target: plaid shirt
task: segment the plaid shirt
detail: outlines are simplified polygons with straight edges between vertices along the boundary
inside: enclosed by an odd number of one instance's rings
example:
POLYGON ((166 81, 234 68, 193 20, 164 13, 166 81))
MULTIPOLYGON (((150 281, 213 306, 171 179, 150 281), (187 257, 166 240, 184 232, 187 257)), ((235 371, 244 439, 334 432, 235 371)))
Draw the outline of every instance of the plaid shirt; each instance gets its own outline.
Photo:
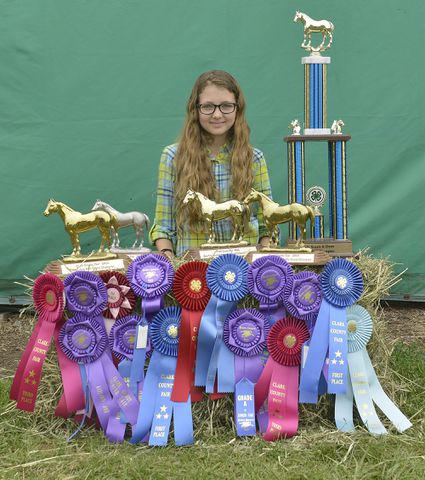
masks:
MULTIPOLYGON (((160 159, 155 217, 154 223, 150 231, 150 239, 152 243, 161 238, 168 238, 172 243, 175 251, 178 256, 182 255, 187 249, 197 248, 208 240, 208 234, 204 232, 194 232, 187 227, 177 230, 174 211, 174 189, 175 175, 174 158, 176 154, 178 145, 174 144, 164 148, 160 159)), ((214 176, 216 180, 219 194, 219 202, 231 200, 231 192, 230 149, 225 144, 216 156, 210 155, 214 176)), ((271 191, 266 163, 262 151, 253 148, 253 171, 254 175, 253 188, 271 197, 271 191)), ((269 235, 264 225, 261 209, 256 201, 251 207, 250 229, 243 238, 251 244, 256 244, 261 237, 269 235)), ((217 242, 225 242, 230 240, 233 232, 231 220, 227 218, 213 223, 217 242)))

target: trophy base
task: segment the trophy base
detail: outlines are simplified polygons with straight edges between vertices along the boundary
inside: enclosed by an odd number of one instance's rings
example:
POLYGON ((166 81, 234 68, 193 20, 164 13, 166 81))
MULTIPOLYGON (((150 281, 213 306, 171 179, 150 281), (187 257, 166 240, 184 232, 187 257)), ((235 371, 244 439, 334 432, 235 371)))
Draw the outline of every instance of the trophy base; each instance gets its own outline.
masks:
POLYGON ((116 253, 110 252, 94 252, 94 250, 91 254, 85 255, 81 254, 77 255, 70 255, 61 257, 64 263, 79 263, 87 261, 92 261, 105 260, 112 259, 117 257, 116 253))
POLYGON ((249 245, 247 241, 241 241, 237 242, 233 242, 215 243, 205 243, 200 246, 200 249, 217 249, 222 248, 220 249, 227 248, 233 248, 244 247, 249 245))
POLYGON ((323 251, 312 252, 311 248, 305 247, 298 248, 274 247, 264 247, 257 253, 253 253, 250 261, 254 261, 259 258, 269 255, 275 255, 282 258, 292 265, 324 265, 330 261, 331 257, 323 251))
POLYGON ((245 258, 252 253, 257 251, 257 247, 254 245, 250 245, 245 241, 241 242, 235 243, 230 242, 222 244, 207 244, 201 245, 200 249, 195 249, 189 250, 189 256, 195 259, 205 260, 212 259, 224 254, 231 253, 242 256, 245 258))
POLYGON ((261 248, 261 252, 278 252, 285 253, 283 252, 292 253, 311 253, 312 249, 308 247, 304 246, 305 247, 296 247, 294 242, 294 247, 281 247, 277 246, 273 247, 265 247, 261 248))
POLYGON ((133 256, 137 256, 143 254, 151 252, 150 248, 145 247, 125 248, 115 247, 111 247, 110 251, 117 254, 121 254, 133 256))
POLYGON ((94 258, 94 256, 81 257, 79 261, 69 262, 65 263, 64 259, 60 259, 52 261, 45 267, 44 271, 52 273, 59 276, 65 276, 75 271, 87 271, 97 273, 104 271, 118 271, 124 274, 131 260, 130 256, 113 254, 110 258, 102 259, 94 258))
MULTIPOLYGON (((331 257, 353 257, 352 240, 336 240, 332 238, 326 238, 324 239, 308 239, 304 242, 305 246, 311 248, 311 251, 315 253, 320 251, 324 252, 331 257)), ((288 239, 287 243, 288 248, 296 244, 296 240, 292 240, 288 239)))

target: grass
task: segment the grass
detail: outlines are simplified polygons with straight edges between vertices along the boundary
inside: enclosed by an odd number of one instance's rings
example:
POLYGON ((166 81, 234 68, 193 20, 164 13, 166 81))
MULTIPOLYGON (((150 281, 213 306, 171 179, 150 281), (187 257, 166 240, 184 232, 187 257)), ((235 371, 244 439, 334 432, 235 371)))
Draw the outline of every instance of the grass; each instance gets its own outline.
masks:
MULTIPOLYGON (((336 431, 332 421, 332 404, 324 398, 318 406, 302 407, 299 434, 292 439, 268 443, 258 437, 243 439, 234 437, 231 399, 227 398, 214 402, 203 402, 194 406, 195 446, 175 448, 171 439, 169 447, 151 448, 143 445, 133 446, 129 444, 111 445, 95 427, 86 428, 70 444, 66 440, 76 427, 72 421, 65 422, 52 416, 53 407, 48 413, 45 405, 37 405, 36 416, 17 411, 8 399, 10 380, 0 381, 0 479, 84 479, 153 478, 158 479, 203 477, 232 479, 241 478, 337 479, 341 478, 370 479, 419 479, 425 476, 425 424, 424 420, 425 368, 425 349, 418 346, 409 346, 399 343, 394 348, 388 362, 392 382, 384 382, 385 389, 412 420, 414 427, 402 434, 398 434, 392 428, 387 436, 375 437, 360 427, 354 434, 346 434, 336 431)), ((47 387, 47 380, 41 387, 47 387)))

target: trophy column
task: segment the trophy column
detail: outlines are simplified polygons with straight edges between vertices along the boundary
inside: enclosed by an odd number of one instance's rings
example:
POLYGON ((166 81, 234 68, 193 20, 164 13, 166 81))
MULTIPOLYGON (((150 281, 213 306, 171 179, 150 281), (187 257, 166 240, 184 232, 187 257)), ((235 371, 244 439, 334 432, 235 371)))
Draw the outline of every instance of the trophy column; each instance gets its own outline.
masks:
POLYGON ((348 238, 347 211, 347 195, 346 166, 346 140, 339 141, 328 141, 328 147, 329 169, 329 228, 330 236, 337 240, 345 240, 348 238))
POLYGON ((326 127, 326 97, 327 93, 326 80, 327 66, 331 61, 331 57, 325 57, 317 56, 302 57, 302 64, 304 64, 304 115, 305 123, 304 134, 330 134, 330 129, 326 127))
MULTIPOLYGON (((305 196, 304 192, 305 184, 304 145, 304 141, 287 142, 288 173, 288 195, 289 203, 305 203, 305 196)), ((289 238, 295 240, 299 238, 299 229, 295 226, 295 222, 291 221, 289 224, 289 238)))

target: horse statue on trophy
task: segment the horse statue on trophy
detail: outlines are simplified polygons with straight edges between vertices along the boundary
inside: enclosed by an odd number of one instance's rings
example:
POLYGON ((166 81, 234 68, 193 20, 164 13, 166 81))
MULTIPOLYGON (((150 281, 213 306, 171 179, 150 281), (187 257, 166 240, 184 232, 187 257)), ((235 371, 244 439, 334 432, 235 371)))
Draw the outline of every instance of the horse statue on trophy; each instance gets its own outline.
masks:
POLYGON ((197 202, 202 216, 208 226, 209 235, 208 244, 215 243, 215 234, 213 226, 213 222, 230 217, 233 227, 233 233, 230 242, 241 242, 245 232, 249 229, 250 209, 244 203, 236 200, 231 200, 220 203, 211 200, 201 193, 189 189, 183 201, 185 205, 191 202, 197 202))
POLYGON ((135 232, 136 238, 131 248, 143 248, 144 232, 149 230, 150 224, 149 218, 145 213, 134 211, 124 213, 120 212, 107 203, 97 199, 91 211, 103 211, 108 213, 116 219, 116 227, 112 226, 112 248, 117 249, 120 247, 120 241, 118 231, 118 229, 129 226, 133 226, 135 232))
POLYGON ((107 212, 99 211, 83 214, 74 210, 65 204, 50 198, 43 215, 48 216, 53 213, 58 213, 64 223, 64 227, 70 237, 73 249, 70 256, 65 259, 70 261, 82 259, 79 234, 93 229, 98 228, 101 235, 101 241, 99 249, 97 253, 94 257, 97 259, 102 258, 111 258, 115 256, 108 252, 111 245, 110 228, 117 228, 116 219, 110 216, 107 212))
POLYGON ((251 191, 243 201, 247 205, 257 201, 261 206, 263 214, 264 224, 268 230, 271 241, 271 246, 277 246, 278 232, 278 224, 294 221, 298 227, 300 232, 300 236, 295 244, 295 248, 302 248, 306 239, 306 222, 309 220, 314 223, 315 216, 312 208, 299 203, 293 203, 286 205, 280 205, 272 200, 265 194, 251 188, 251 191))
POLYGON ((327 49, 332 45, 334 26, 329 20, 323 20, 315 21, 303 12, 296 11, 294 22, 299 22, 304 24, 304 38, 301 47, 313 54, 319 54, 327 49), (322 33, 322 43, 317 47, 311 47, 311 33, 322 33), (327 38, 328 40, 327 46, 325 45, 327 38))

